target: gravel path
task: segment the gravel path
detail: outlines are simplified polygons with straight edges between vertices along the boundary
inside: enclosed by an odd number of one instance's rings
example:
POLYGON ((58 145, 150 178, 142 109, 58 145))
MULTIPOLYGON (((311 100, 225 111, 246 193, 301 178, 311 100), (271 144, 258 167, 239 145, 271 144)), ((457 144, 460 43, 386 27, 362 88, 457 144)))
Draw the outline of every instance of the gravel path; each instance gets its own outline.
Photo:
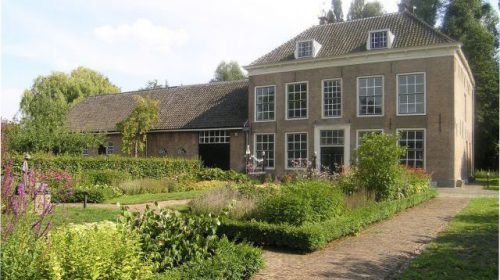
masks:
POLYGON ((469 198, 446 197, 438 197, 399 214, 388 220, 373 225, 364 230, 357 237, 349 237, 330 243, 327 248, 307 255, 300 255, 281 252, 265 251, 266 268, 252 279, 389 279, 407 266, 410 260, 423 249, 425 245, 434 239, 437 235, 456 214, 467 205, 469 198))
MULTIPOLYGON (((190 202, 190 199, 185 199, 181 200, 177 200, 159 201, 158 203, 159 207, 163 207, 179 205, 184 205, 190 202)), ((116 205, 118 204, 103 204, 89 203, 88 202, 87 207, 92 208, 99 208, 114 209, 118 209, 121 208, 116 205)), ((136 211, 145 209, 146 205, 148 204, 152 206, 154 206, 154 205, 153 201, 149 203, 126 205, 130 210, 132 210, 136 211)), ((61 205, 67 207, 83 207, 83 203, 63 203, 59 205, 61 205)))

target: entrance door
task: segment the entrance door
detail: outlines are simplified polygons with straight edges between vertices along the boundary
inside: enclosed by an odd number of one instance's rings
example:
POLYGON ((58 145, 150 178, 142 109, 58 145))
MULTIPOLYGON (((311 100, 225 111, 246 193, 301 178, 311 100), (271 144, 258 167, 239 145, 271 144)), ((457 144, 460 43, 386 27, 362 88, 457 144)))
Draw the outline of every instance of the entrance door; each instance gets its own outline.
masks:
POLYGON ((225 170, 230 170, 230 152, 229 133, 226 131, 211 130, 213 131, 201 131, 199 135, 199 156, 203 163, 205 167, 215 168, 219 168, 225 170))
POLYGON ((321 170, 324 171, 334 172, 336 173, 341 172, 342 168, 344 164, 344 146, 339 146, 337 147, 320 147, 320 154, 321 170))
POLYGON ((317 155, 317 166, 320 167, 321 171, 325 171, 335 173, 341 172, 343 167, 349 164, 350 155, 349 144, 350 127, 347 125, 324 125, 324 126, 315 126, 315 152, 317 155))

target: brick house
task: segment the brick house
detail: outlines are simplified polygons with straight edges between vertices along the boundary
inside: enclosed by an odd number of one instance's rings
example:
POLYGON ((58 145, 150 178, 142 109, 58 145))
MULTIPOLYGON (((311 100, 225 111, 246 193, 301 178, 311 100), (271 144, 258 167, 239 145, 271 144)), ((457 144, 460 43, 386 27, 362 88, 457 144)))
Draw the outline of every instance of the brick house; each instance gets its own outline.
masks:
POLYGON ((133 106, 131 95, 138 94, 159 99, 161 104, 160 124, 149 134, 147 156, 170 155, 200 157, 213 166, 229 167, 240 171, 244 169, 244 157, 247 147, 256 158, 261 158, 264 151, 266 171, 279 176, 300 166, 302 161, 316 159, 316 166, 349 166, 354 160, 354 151, 366 133, 401 132, 400 144, 407 146, 407 154, 401 159, 404 164, 425 169, 432 174, 433 180, 438 186, 456 186, 467 180, 473 169, 473 108, 474 80, 459 43, 442 34, 407 12, 338 23, 313 26, 245 67, 248 72, 248 80, 126 93, 118 95, 90 97, 71 110, 69 119, 71 128, 90 132, 108 131, 115 152, 119 150, 119 136, 114 125, 127 116, 133 106), (228 155, 210 163, 210 152, 219 149, 214 155, 228 155), (185 149, 185 153, 175 152, 181 146, 185 149), (167 152, 162 154, 163 146, 167 152))

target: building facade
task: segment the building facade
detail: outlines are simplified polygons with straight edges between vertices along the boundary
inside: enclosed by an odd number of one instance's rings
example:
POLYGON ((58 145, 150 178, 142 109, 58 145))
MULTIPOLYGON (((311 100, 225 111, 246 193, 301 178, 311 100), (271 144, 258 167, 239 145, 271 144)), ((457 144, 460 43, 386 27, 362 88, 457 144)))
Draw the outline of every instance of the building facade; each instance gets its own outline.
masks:
POLYGON ((132 95, 141 95, 160 100, 160 122, 149 134, 145 156, 177 156, 202 159, 207 165, 244 171, 246 153, 250 152, 267 172, 279 176, 293 170, 303 168, 307 161, 315 161, 317 167, 333 169, 351 165, 355 160, 355 150, 366 133, 401 133, 400 144, 408 148, 401 162, 410 167, 426 169, 432 176, 433 182, 439 186, 459 186, 471 176, 473 171, 473 136, 474 80, 459 43, 440 33, 407 12, 345 22, 313 26, 245 67, 248 72, 248 80, 126 93, 112 97, 106 96, 90 97, 70 111, 70 127, 78 130, 107 133, 109 137, 106 145, 87 154, 119 152, 121 143, 116 124, 127 116, 133 108, 132 95))

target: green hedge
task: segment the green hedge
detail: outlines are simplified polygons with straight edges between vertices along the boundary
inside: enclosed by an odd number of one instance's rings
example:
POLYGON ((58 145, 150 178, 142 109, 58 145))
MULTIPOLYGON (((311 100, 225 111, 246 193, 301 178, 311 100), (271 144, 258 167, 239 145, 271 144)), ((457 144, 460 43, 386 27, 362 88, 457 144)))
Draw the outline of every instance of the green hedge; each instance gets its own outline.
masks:
MULTIPOLYGON (((159 178, 189 173, 196 174, 200 168, 201 165, 199 160, 178 159, 166 158, 139 158, 115 156, 99 156, 95 157, 73 156, 60 156, 38 155, 32 155, 30 162, 30 166, 35 168, 40 171, 53 170, 64 170, 74 175, 86 170, 104 170, 109 169, 117 171, 127 172, 134 178, 159 178)), ((23 156, 13 156, 15 171, 20 172, 22 166, 23 156)))
POLYGON ((306 224, 302 226, 295 226, 284 224, 271 224, 263 222, 249 221, 224 220, 218 230, 218 235, 224 235, 233 240, 242 241, 248 241, 258 245, 269 246, 284 247, 303 252, 310 252, 322 248, 331 241, 347 235, 355 234, 368 225, 388 218, 404 209, 409 208, 435 197, 437 193, 434 189, 433 190, 415 195, 399 200, 381 202, 347 212, 340 217, 331 219, 318 223, 306 224))

